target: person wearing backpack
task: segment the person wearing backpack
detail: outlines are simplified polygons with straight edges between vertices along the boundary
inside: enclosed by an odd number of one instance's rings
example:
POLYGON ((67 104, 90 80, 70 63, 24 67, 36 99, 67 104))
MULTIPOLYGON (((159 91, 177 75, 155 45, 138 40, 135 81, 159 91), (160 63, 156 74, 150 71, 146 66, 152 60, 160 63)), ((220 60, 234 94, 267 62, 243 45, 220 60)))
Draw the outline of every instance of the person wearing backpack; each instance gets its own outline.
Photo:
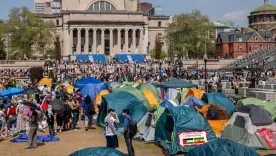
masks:
POLYGON ((129 156, 135 156, 134 147, 133 149, 132 139, 136 134, 138 130, 137 125, 137 123, 133 120, 132 119, 129 115, 129 109, 124 109, 123 112, 123 116, 125 117, 124 122, 124 134, 125 142, 127 147, 128 153, 129 156))
POLYGON ((92 124, 93 116, 96 112, 95 111, 94 104, 93 104, 90 96, 88 95, 87 95, 82 103, 82 114, 81 112, 82 116, 84 113, 85 117, 85 130, 87 131, 91 128, 92 124))

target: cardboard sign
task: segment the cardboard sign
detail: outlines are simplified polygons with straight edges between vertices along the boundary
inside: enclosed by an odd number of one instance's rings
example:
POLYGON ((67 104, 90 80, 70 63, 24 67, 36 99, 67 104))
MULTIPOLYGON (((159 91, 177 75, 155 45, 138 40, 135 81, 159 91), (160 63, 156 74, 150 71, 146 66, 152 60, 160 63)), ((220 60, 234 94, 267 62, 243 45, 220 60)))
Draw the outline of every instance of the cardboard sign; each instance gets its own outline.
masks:
POLYGON ((193 131, 189 132, 180 132, 178 135, 178 139, 180 146, 184 147, 191 146, 197 146, 201 144, 203 144, 207 142, 208 142, 207 133, 206 131, 193 131))

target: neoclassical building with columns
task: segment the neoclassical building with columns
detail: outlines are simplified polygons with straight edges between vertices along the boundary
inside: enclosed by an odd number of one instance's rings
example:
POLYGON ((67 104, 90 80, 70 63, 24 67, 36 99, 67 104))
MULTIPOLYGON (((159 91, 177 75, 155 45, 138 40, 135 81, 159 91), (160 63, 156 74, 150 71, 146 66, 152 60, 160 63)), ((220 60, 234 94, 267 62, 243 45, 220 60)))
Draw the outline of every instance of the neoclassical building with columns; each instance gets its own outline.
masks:
POLYGON ((146 55, 149 51, 155 47, 156 40, 162 41, 162 49, 167 52, 167 45, 164 38, 166 29, 168 25, 170 17, 162 14, 151 15, 147 12, 143 11, 139 11, 140 5, 139 0, 61 0, 61 14, 43 14, 42 16, 44 20, 51 20, 56 23, 57 31, 57 35, 59 38, 61 45, 62 56, 65 57, 81 54, 103 54, 106 56, 114 56, 117 54, 141 54, 146 55))

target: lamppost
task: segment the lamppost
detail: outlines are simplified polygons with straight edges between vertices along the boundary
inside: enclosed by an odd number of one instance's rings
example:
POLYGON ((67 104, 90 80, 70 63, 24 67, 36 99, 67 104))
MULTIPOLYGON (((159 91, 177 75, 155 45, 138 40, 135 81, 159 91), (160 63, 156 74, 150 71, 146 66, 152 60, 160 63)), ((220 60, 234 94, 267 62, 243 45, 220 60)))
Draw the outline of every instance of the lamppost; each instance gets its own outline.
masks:
POLYGON ((205 67, 205 92, 208 93, 208 89, 207 80, 207 65, 208 57, 206 53, 205 52, 203 59, 204 59, 205 67))

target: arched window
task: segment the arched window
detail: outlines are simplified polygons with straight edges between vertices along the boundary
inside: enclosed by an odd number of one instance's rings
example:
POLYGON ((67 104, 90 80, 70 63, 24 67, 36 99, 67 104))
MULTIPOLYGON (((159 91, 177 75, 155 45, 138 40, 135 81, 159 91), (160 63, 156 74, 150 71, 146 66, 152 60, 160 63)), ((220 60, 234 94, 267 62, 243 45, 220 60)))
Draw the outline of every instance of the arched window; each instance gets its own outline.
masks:
POLYGON ((116 10, 114 6, 110 3, 105 1, 99 1, 94 3, 89 7, 88 11, 89 10, 103 10, 107 11, 110 10, 108 11, 112 10, 116 10))

